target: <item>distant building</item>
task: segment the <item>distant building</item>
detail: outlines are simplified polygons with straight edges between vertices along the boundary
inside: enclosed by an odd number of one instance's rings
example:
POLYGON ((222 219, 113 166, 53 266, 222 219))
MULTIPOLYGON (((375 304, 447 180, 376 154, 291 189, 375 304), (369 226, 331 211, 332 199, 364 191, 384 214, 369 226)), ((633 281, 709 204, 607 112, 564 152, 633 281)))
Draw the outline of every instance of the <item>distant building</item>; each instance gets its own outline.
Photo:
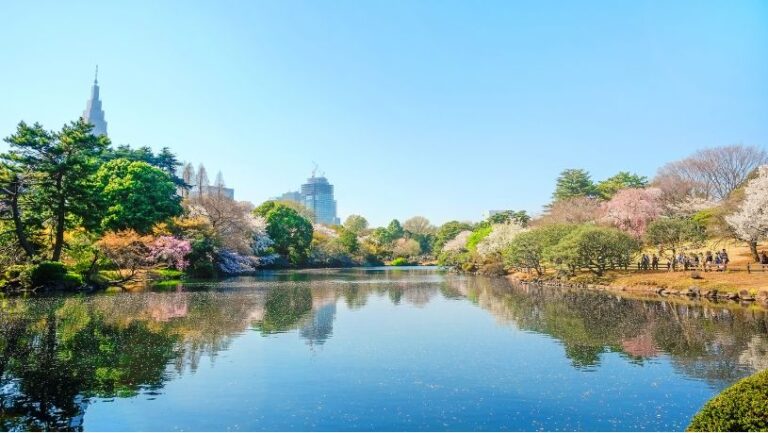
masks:
POLYGON ((301 186, 301 195, 303 198, 303 204, 315 214, 315 222, 323 224, 341 224, 337 215, 337 205, 334 196, 334 188, 325 177, 318 177, 312 176, 307 182, 301 186))
POLYGON ((299 203, 303 203, 303 201, 301 193, 297 191, 290 191, 292 192, 287 192, 275 198, 276 200, 287 201, 291 201, 299 203))
MULTIPOLYGON (((220 196, 228 198, 234 200, 234 189, 221 186, 209 185, 202 187, 202 195, 212 197, 220 196)), ((188 197, 191 198, 199 197, 201 194, 201 188, 194 186, 189 190, 188 197)))
POLYGON ((340 224, 340 220, 337 216, 337 204, 334 198, 334 187, 324 176, 316 177, 313 172, 312 177, 308 178, 307 182, 301 185, 300 191, 293 191, 285 193, 275 198, 277 200, 287 200, 296 202, 301 204, 311 211, 314 216, 314 222, 329 225, 340 224))
POLYGON ((98 75, 98 67, 97 65, 94 81, 92 86, 90 99, 87 102, 86 108, 82 116, 85 121, 93 125, 92 134, 96 136, 107 135, 107 123, 105 119, 105 114, 102 108, 102 103, 99 96, 98 75))

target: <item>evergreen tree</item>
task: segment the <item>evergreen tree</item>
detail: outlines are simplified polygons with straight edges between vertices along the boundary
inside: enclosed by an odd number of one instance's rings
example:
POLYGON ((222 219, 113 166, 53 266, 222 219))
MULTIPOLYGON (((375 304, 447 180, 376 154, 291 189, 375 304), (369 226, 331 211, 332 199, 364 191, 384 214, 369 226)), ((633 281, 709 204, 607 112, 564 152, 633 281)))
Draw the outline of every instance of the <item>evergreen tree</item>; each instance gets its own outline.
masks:
POLYGON ((565 169, 559 176, 556 182, 556 188, 553 197, 556 201, 575 197, 593 197, 597 195, 597 191, 588 171, 581 169, 565 169))

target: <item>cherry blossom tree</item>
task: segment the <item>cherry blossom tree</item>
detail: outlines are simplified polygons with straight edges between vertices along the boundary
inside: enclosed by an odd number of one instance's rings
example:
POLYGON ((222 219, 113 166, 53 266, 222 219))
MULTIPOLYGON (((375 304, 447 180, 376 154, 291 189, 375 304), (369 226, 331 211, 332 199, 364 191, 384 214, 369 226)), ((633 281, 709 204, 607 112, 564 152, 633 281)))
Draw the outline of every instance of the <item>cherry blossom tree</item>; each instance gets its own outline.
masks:
POLYGON ((171 236, 161 236, 152 241, 148 246, 148 257, 150 261, 159 264, 164 264, 179 270, 184 270, 188 265, 186 257, 191 251, 191 246, 189 241, 177 239, 171 236))
POLYGON ((603 220, 638 239, 644 235, 649 223, 661 215, 663 209, 660 200, 662 193, 659 188, 626 188, 617 192, 610 201, 603 203, 602 208, 604 213, 603 220))
POLYGON ((754 259, 758 261, 757 242, 768 237, 768 165, 764 165, 759 168, 759 173, 758 177, 750 181, 745 188, 745 198, 738 210, 733 214, 726 216, 726 221, 734 230, 738 238, 749 243, 750 249, 754 259))

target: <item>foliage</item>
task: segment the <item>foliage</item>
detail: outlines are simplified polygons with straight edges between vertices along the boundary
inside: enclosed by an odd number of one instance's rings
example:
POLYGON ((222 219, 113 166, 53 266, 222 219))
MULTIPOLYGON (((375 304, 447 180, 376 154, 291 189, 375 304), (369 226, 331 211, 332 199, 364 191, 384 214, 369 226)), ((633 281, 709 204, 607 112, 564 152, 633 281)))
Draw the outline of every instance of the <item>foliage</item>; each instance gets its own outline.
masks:
POLYGON ((718 395, 706 403, 702 409, 695 415, 686 431, 768 431, 768 369, 739 381, 727 388, 718 395))
POLYGON ((530 222, 531 218, 525 210, 516 211, 512 210, 506 210, 504 211, 498 212, 492 215, 488 218, 488 222, 492 224, 503 224, 513 222, 518 224, 523 227, 527 227, 528 223, 530 222))
POLYGON ((647 228, 648 224, 660 216, 662 212, 662 207, 660 201, 661 191, 656 188, 647 188, 643 189, 631 188, 619 190, 608 202, 603 204, 604 219, 614 226, 638 239, 643 236, 647 228))
POLYGON ((488 225, 484 225, 474 230, 468 238, 465 245, 467 250, 472 251, 476 251, 478 244, 484 239, 491 234, 494 226, 488 225))
POLYGON ((187 257, 188 263, 187 271, 190 275, 201 278, 209 278, 214 276, 216 272, 215 255, 215 246, 212 237, 201 236, 194 239, 190 242, 191 250, 187 257))
POLYGON ((112 231, 130 229, 147 234, 155 223, 181 214, 180 198, 176 194, 176 186, 170 176, 161 170, 141 161, 131 161, 123 158, 110 161, 102 165, 95 174, 95 180, 98 190, 98 196, 105 209, 101 224, 103 229, 112 231))
POLYGON ((579 269, 587 270, 598 276, 602 276, 606 270, 627 267, 631 262, 632 257, 640 248, 640 244, 635 239, 616 229, 589 225, 582 225, 570 232, 559 242, 547 252, 548 261, 564 266, 572 273, 579 269))
POLYGON ((407 258, 401 256, 396 258, 389 263, 389 266, 407 266, 411 265, 411 264, 407 258))
POLYGON ((362 216, 353 214, 347 217, 343 225, 345 229, 355 234, 359 235, 363 233, 368 227, 368 221, 362 216))
POLYGON ((442 251, 445 244, 455 238, 460 232, 468 230, 472 230, 471 224, 457 221, 450 221, 445 223, 437 230, 433 244, 432 250, 435 255, 442 251))
POLYGON ((353 232, 346 229, 342 227, 339 231, 338 241, 345 251, 350 254, 356 254, 359 250, 360 247, 358 242, 357 235, 353 232))
POLYGON ((596 189, 599 196, 604 199, 610 199, 619 191, 627 188, 640 189, 648 187, 649 183, 647 177, 625 171, 621 171, 615 175, 597 183, 596 189))
POLYGON ((556 245, 577 226, 572 225, 554 224, 539 227, 519 233, 503 251, 503 255, 505 263, 515 268, 522 269, 532 269, 536 271, 539 276, 543 275, 545 268, 545 256, 548 252, 548 250, 556 245))
POLYGON ((397 219, 393 219, 386 228, 386 242, 393 242, 398 239, 402 237, 405 233, 403 228, 400 223, 397 219))
POLYGON ((11 148, 7 153, 0 155, 0 161, 6 170, 16 174, 15 178, 22 174, 28 178, 27 189, 11 191, 5 188, 5 200, 15 207, 14 213, 35 215, 34 219, 15 218, 14 223, 19 243, 24 247, 29 257, 34 257, 38 251, 26 238, 30 231, 43 230, 43 222, 52 233, 50 245, 52 261, 59 261, 64 247, 64 233, 66 229, 78 224, 93 228, 100 220, 92 177, 98 168, 102 155, 109 145, 109 141, 105 136, 96 137, 91 134, 92 127, 81 119, 64 126, 60 132, 46 132, 39 123, 29 127, 25 122, 19 123, 16 133, 5 139, 11 148))
POLYGON ((291 264, 298 265, 304 262, 308 256, 312 239, 313 228, 311 223, 297 212, 281 203, 266 202, 253 211, 258 215, 265 218, 267 225, 267 233, 274 243, 271 248, 277 253, 289 260, 291 264))
POLYGON ((555 201, 578 197, 593 197, 597 195, 596 187, 587 171, 582 169, 566 169, 560 173, 556 181, 556 187, 552 197, 555 201))
POLYGON ((163 147, 158 154, 154 154, 151 148, 144 146, 137 148, 132 148, 128 145, 120 145, 113 149, 107 150, 103 156, 104 161, 109 161, 117 159, 122 159, 147 163, 163 171, 172 181, 177 186, 181 187, 186 185, 183 179, 177 176, 177 169, 182 165, 168 147, 163 147))
POLYGON ((745 189, 745 197, 738 210, 725 218, 727 222, 733 229, 738 238, 749 243, 753 257, 757 262, 758 258, 756 245, 760 240, 768 238, 768 164, 759 168, 759 175, 748 183, 745 189))
POLYGON ((62 280, 67 273, 66 267, 61 263, 44 261, 37 265, 33 265, 30 272, 30 280, 33 287, 40 287, 54 283, 62 280))
POLYGON ((702 227, 690 218, 660 218, 649 224, 645 236, 647 243, 651 245, 656 246, 661 254, 668 252, 672 254, 668 258, 674 257, 679 250, 687 244, 700 245, 705 239, 705 233, 702 227))

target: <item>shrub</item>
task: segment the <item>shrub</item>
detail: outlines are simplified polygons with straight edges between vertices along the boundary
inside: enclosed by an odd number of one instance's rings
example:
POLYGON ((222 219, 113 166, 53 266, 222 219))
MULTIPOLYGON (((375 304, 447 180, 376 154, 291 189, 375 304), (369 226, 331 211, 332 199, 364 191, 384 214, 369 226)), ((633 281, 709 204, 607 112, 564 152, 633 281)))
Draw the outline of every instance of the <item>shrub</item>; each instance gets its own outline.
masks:
POLYGON ((42 262, 41 263, 33 267, 30 272, 30 281, 33 287, 40 287, 52 285, 62 282, 67 274, 67 269, 61 262, 42 262))
POLYGON ((490 225, 486 225, 479 228, 472 232, 469 236, 466 243, 466 248, 470 251, 475 251, 479 243, 488 236, 490 235, 494 228, 490 225))
POLYGON ((547 253, 550 262, 562 264, 572 273, 580 269, 588 270, 599 277, 603 276, 606 270, 625 267, 629 265, 632 257, 639 249, 639 243, 633 238, 619 230, 613 228, 599 227, 587 224, 575 229, 565 236, 553 247, 547 253))
POLYGON ((492 262, 484 263, 479 267, 478 271, 481 275, 494 276, 502 276, 506 274, 506 271, 502 262, 498 261, 494 261, 492 262))
POLYGON ((11 265, 6 268, 3 274, 5 279, 11 281, 17 281, 21 279, 24 275, 28 276, 30 271, 32 267, 31 265, 11 265))
POLYGON ((725 390, 705 404, 703 408, 695 415, 686 431, 768 431, 768 369, 739 381, 725 390))
POLYGON ((396 258, 390 262, 390 266, 406 266, 410 265, 410 263, 407 258, 401 257, 397 257, 399 258, 396 258))

